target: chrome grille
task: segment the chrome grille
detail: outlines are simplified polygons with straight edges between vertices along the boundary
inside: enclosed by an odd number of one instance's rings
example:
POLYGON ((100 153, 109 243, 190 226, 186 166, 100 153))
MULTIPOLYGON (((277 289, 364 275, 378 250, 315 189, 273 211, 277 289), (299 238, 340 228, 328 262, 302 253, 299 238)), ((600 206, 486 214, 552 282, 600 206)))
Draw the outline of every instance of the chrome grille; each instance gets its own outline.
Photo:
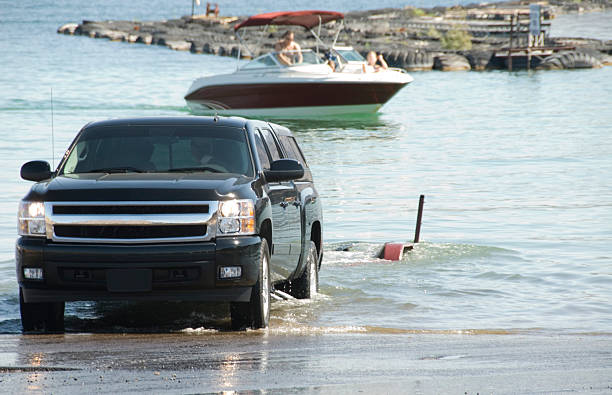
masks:
POLYGON ((150 226, 109 226, 73 225, 56 225, 54 227, 54 231, 57 236, 62 237, 90 238, 107 239, 136 239, 143 238, 147 239, 154 238, 193 237, 201 236, 206 234, 206 225, 178 225, 170 226, 166 225, 150 226))
POLYGON ((165 202, 45 202, 47 238, 57 242, 106 243, 154 243, 211 240, 215 235, 218 202, 165 202))
POLYGON ((200 213, 209 213, 209 208, 207 204, 201 205, 187 205, 183 206, 177 205, 144 205, 140 204, 120 206, 114 205, 99 205, 94 205, 83 206, 77 205, 54 205, 53 210, 53 214, 94 214, 98 215, 109 214, 177 214, 200 213))

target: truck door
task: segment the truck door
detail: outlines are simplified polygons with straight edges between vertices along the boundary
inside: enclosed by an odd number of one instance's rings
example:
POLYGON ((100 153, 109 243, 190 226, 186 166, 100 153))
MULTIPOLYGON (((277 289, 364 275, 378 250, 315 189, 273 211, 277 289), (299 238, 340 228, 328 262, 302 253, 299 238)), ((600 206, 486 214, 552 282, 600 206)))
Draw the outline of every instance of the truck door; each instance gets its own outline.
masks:
MULTIPOLYGON (((292 248, 296 238, 300 241, 301 233, 301 225, 299 203, 295 186, 293 182, 276 182, 267 184, 267 192, 271 201, 272 211, 272 234, 273 252, 271 258, 271 273, 273 281, 285 279, 291 275, 297 267, 299 256, 292 255, 292 248)), ((255 139, 258 146, 262 144, 268 155, 268 164, 265 159, 262 160, 260 153, 260 161, 264 167, 269 167, 270 162, 281 158, 277 143, 269 130, 263 128, 259 133, 255 133, 255 139)))
POLYGON ((300 179, 293 181, 299 201, 305 206, 297 208, 300 212, 300 217, 302 222, 301 227, 301 237, 295 241, 292 247, 291 253, 297 255, 295 259, 299 259, 299 255, 308 253, 307 249, 310 245, 302 242, 310 232, 306 230, 307 226, 306 219, 316 217, 312 211, 314 207, 312 203, 317 199, 312 200, 313 190, 312 185, 313 181, 311 172, 305 159, 294 137, 289 135, 277 134, 278 140, 285 153, 285 157, 296 160, 302 164, 304 168, 304 176, 300 179))

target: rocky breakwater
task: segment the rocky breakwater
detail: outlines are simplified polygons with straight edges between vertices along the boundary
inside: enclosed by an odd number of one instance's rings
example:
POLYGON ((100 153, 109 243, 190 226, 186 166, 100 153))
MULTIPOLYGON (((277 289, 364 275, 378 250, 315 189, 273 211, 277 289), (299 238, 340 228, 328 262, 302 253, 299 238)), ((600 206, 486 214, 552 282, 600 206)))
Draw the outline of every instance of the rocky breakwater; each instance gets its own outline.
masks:
MULTIPOLYGON (((461 7, 421 9, 409 7, 401 9, 384 9, 346 13, 344 27, 339 36, 339 43, 351 45, 364 54, 371 50, 382 53, 391 67, 402 67, 408 71, 441 70, 445 71, 501 69, 507 67, 510 33, 513 29, 512 44, 514 49, 527 46, 528 16, 512 28, 510 21, 513 15, 526 15, 529 5, 513 2, 461 7)), ((137 21, 84 21, 80 24, 70 23, 59 28, 57 33, 78 35, 124 42, 166 46, 170 49, 225 56, 238 56, 240 43, 232 27, 239 17, 222 17, 186 16, 179 19, 143 22, 137 21)), ((546 36, 543 47, 548 48, 546 55, 533 57, 530 67, 545 69, 599 67, 612 64, 612 42, 585 38, 557 38, 546 36)), ((548 30, 555 13, 612 10, 612 0, 582 0, 578 7, 574 1, 551 1, 543 7, 543 28, 548 30)), ((271 50, 285 28, 273 26, 265 32, 251 30, 245 37, 252 53, 242 50, 242 56, 256 56, 271 50)), ((296 39, 304 47, 314 47, 316 43, 310 32, 295 28, 296 39)), ((332 38, 339 26, 333 23, 322 27, 321 37, 332 38)), ((525 61, 514 60, 514 68, 527 67, 525 61)))

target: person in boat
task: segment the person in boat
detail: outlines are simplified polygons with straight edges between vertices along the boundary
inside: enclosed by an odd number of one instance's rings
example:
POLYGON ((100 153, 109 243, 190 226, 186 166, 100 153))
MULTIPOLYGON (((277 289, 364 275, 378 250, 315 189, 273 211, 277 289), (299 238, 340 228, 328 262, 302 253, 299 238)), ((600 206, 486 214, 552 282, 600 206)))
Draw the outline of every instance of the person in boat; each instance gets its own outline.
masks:
POLYGON ((367 64, 363 65, 363 72, 377 72, 387 70, 388 66, 382 54, 378 54, 374 51, 370 51, 366 57, 367 64))
POLYGON ((214 10, 211 3, 207 3, 206 8, 206 15, 207 17, 214 14, 215 17, 218 17, 219 11, 219 7, 217 3, 214 4, 214 10))
POLYGON ((326 64, 331 68, 332 72, 335 72, 337 67, 338 67, 337 57, 330 52, 328 52, 324 54, 323 58, 326 64))
POLYGON ((287 30, 283 35, 281 39, 276 43, 274 48, 277 53, 277 57, 282 64, 287 66, 301 63, 303 59, 300 46, 294 40, 294 34, 292 30, 287 30))

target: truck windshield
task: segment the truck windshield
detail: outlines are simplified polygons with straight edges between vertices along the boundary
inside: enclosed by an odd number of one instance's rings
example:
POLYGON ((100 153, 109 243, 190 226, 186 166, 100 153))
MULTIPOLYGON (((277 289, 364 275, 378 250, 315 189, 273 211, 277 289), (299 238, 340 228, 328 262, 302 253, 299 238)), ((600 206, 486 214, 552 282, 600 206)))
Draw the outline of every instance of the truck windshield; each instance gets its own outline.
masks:
POLYGON ((119 126, 91 127, 83 131, 73 143, 66 158, 62 164, 60 173, 65 174, 93 173, 164 172, 195 172, 232 173, 253 176, 253 168, 245 131, 239 128, 184 125, 123 125, 119 126))

